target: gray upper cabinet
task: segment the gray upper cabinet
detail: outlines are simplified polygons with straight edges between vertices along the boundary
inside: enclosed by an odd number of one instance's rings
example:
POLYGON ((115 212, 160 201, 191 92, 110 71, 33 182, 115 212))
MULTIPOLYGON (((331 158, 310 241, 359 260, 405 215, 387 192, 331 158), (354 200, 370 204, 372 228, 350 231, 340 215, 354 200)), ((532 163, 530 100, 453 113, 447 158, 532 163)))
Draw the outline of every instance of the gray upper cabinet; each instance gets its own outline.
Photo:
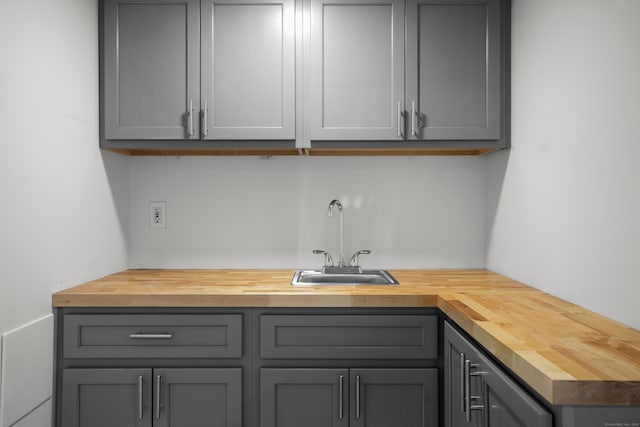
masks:
POLYGON ((203 139, 295 139, 295 9, 294 0, 234 0, 230 1, 202 0, 202 96, 200 100, 203 139))
POLYGON ((407 66, 406 73, 408 138, 420 140, 498 140, 501 135, 501 7, 500 0, 407 0, 407 66))
POLYGON ((201 142, 205 140, 295 140, 296 41, 294 0, 175 0, 103 0, 103 74, 102 81, 104 139, 108 148, 140 147, 139 143, 121 142, 146 140, 146 146, 175 148, 181 145, 167 145, 167 140, 201 142))
POLYGON ((337 0, 310 0, 310 27, 308 85, 309 135, 311 140, 391 140, 404 138, 404 0, 354 0, 346 2, 337 0))
POLYGON ((104 138, 110 140, 137 139, 181 139, 198 138, 197 110, 200 90, 199 83, 200 56, 199 41, 199 0, 104 0, 103 64, 104 138))

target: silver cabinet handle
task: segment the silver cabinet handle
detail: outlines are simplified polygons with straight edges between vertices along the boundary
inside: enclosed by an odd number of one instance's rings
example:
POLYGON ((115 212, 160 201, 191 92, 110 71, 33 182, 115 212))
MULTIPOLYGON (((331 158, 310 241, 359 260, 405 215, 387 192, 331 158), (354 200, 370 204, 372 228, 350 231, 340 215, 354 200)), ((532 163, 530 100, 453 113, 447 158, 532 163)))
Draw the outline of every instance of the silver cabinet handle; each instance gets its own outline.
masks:
POLYGON ((135 333, 129 335, 130 340, 131 339, 172 339, 173 335, 174 334, 168 333, 162 333, 158 334, 150 333, 135 333))
POLYGON ((202 119, 203 125, 202 136, 203 138, 207 136, 208 134, 208 101, 205 100, 204 105, 203 112, 203 121, 202 119))
POLYGON ((404 137, 403 136, 401 125, 402 119, 402 108, 401 103, 402 102, 398 101, 397 106, 397 136, 400 138, 404 137))
POLYGON ((360 377, 358 374, 356 377, 356 419, 360 419, 361 410, 360 397, 360 377))
POLYGON ((160 419, 160 414, 161 394, 161 387, 162 377, 159 375, 157 375, 156 380, 156 414, 155 412, 156 419, 160 419))
POLYGON ((143 419, 143 377, 142 375, 138 377, 138 419, 141 420, 143 419))
POLYGON ((193 136, 194 132, 193 111, 193 100, 190 100, 188 115, 188 136, 193 136))
POLYGON ((416 137, 416 115, 415 100, 412 100, 411 111, 411 135, 412 137, 416 137))
POLYGON ((466 408, 465 399, 465 389, 466 383, 465 379, 466 377, 465 372, 466 374, 465 367, 465 354, 460 352, 460 394, 461 412, 464 413, 466 408))
POLYGON ((343 410, 343 400, 344 394, 343 396, 344 386, 344 375, 340 375, 339 380, 339 418, 342 419, 344 415, 343 410))
POLYGON ((470 367, 470 360, 465 360, 464 365, 464 389, 465 419, 468 424, 471 420, 470 409, 470 377, 469 373, 470 367))
POLYGON ((466 422, 471 422, 471 411, 476 410, 483 410, 485 405, 471 405, 471 400, 480 400, 483 398, 480 396, 471 396, 471 376, 480 376, 484 375, 484 372, 477 372, 471 373, 471 369, 480 366, 477 364, 471 364, 471 360, 464 360, 464 378, 465 376, 464 385, 465 388, 464 393, 464 401, 465 407, 464 409, 466 422))

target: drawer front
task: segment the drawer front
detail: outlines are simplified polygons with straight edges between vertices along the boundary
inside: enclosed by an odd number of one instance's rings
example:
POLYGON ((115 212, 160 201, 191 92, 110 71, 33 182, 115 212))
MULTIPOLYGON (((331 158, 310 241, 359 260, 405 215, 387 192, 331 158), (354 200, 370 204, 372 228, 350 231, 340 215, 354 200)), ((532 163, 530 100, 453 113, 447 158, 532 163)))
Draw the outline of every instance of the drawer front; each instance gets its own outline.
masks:
POLYGON ((438 327, 437 316, 429 315, 269 315, 262 315, 260 321, 261 357, 267 359, 291 358, 314 359, 436 359, 438 355, 438 327))
POLYGON ((226 315, 206 315, 64 315, 64 358, 238 358, 242 357, 242 314, 226 315))

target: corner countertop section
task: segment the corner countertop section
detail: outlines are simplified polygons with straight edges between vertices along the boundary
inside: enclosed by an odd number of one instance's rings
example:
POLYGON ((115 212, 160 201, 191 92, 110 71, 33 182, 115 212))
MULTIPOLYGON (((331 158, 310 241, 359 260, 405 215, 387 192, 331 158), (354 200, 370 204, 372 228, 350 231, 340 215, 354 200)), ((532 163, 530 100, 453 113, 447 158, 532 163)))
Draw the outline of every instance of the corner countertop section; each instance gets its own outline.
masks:
POLYGON ((486 270, 391 270, 392 275, 400 282, 400 286, 336 286, 294 287, 290 285, 294 270, 128 270, 53 294, 53 307, 438 307, 550 403, 556 405, 611 405, 640 406, 640 331, 636 330, 538 290, 486 270))

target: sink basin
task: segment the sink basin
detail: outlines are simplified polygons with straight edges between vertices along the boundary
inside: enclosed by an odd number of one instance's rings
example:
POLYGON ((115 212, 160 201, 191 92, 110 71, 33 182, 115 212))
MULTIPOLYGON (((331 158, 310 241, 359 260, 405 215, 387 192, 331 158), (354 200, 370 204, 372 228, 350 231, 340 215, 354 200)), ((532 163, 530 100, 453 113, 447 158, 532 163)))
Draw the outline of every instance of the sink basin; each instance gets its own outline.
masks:
POLYGON ((397 281, 387 270, 363 270, 359 272, 347 272, 343 273, 337 272, 328 272, 320 270, 297 270, 291 282, 293 286, 341 285, 351 286, 360 285, 399 285, 397 281))

